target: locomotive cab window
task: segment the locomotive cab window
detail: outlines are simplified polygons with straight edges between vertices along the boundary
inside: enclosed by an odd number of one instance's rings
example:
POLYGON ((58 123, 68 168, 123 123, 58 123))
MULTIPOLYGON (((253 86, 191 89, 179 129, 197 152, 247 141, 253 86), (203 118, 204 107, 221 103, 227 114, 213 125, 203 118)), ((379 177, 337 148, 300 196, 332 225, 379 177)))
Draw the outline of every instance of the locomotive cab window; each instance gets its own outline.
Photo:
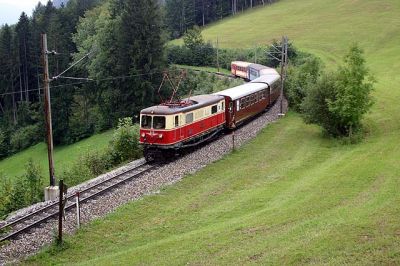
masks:
POLYGON ((141 120, 141 127, 144 128, 151 128, 152 118, 151 116, 146 115, 142 115, 141 120))
POLYGON ((213 114, 217 113, 218 110, 217 105, 215 105, 211 107, 211 113, 213 114))
POLYGON ((165 129, 166 121, 166 120, 165 116, 154 116, 153 119, 153 128, 156 129, 165 129))
POLYGON ((175 127, 178 127, 179 125, 179 117, 177 114, 175 117, 175 127))

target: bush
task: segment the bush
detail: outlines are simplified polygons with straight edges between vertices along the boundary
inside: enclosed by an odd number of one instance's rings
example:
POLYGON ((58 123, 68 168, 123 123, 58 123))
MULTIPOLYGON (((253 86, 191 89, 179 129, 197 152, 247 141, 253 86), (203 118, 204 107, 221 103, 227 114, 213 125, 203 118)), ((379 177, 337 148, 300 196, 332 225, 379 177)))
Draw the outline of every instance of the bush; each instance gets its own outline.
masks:
POLYGON ((285 93, 288 99, 291 108, 299 112, 301 111, 301 105, 305 96, 310 88, 315 85, 320 76, 322 72, 322 64, 321 60, 315 57, 309 57, 304 60, 301 65, 296 67, 292 65, 289 67, 288 72, 287 78, 285 81, 285 93))
POLYGON ((22 150, 35 144, 41 141, 43 135, 41 131, 41 128, 38 123, 33 125, 30 125, 19 129, 14 133, 11 135, 10 142, 11 148, 13 152, 16 152, 22 150))
POLYGON ((43 200, 43 186, 42 182, 43 178, 40 173, 40 169, 38 165, 34 163, 32 159, 30 159, 26 165, 26 172, 24 176, 24 179, 26 183, 27 187, 27 202, 30 204, 38 202, 42 200, 43 200))
POLYGON ((95 176, 90 170, 89 168, 82 159, 83 158, 79 158, 69 169, 65 171, 60 175, 60 179, 63 179, 65 184, 68 184, 68 186, 73 186, 81 183, 87 180, 94 178, 95 176))
POLYGON ((362 50, 357 45, 353 45, 344 59, 344 65, 340 67, 335 73, 330 74, 326 74, 313 86, 309 90, 302 104, 302 108, 306 122, 315 123, 322 126, 327 133, 335 137, 351 137, 361 129, 361 121, 363 116, 370 108, 373 102, 371 95, 373 88, 373 78, 369 76, 362 50))
POLYGON ((5 157, 9 154, 9 146, 8 139, 5 132, 0 128, 0 159, 4 158, 5 157))
POLYGON ((8 209, 10 205, 11 201, 11 197, 13 189, 13 186, 9 178, 2 173, 0 171, 0 218, 4 218, 5 215, 9 213, 8 209))
POLYGON ((103 173, 108 169, 109 169, 113 166, 110 160, 110 157, 107 151, 105 152, 100 152, 97 151, 93 152, 89 152, 82 157, 81 160, 83 163, 95 177, 103 173))
POLYGON ((40 174, 40 168, 31 160, 29 160, 25 167, 26 171, 24 175, 18 178, 18 180, 16 183, 12 183, 8 178, 3 175, 0 175, 1 180, 0 193, 0 215, 4 216, 5 215, 11 212, 43 200, 43 194, 42 177, 40 174))
POLYGON ((139 144, 139 126, 132 123, 132 118, 124 118, 119 120, 118 127, 115 132, 113 138, 110 143, 111 149, 110 153, 111 151, 113 158, 110 160, 114 163, 118 163, 123 162, 129 160, 140 158, 142 155, 142 150, 139 144))

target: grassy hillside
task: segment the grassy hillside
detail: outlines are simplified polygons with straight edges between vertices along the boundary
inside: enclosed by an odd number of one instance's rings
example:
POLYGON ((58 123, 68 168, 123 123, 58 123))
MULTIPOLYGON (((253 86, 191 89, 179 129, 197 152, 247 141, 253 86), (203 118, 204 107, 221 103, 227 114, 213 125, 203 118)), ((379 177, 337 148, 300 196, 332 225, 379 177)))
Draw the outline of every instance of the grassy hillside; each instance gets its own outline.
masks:
MULTIPOLYGON (((79 156, 90 150, 99 150, 106 147, 111 139, 113 132, 112 130, 99 134, 93 136, 71 145, 56 147, 55 150, 54 155, 56 174, 61 173, 75 162, 79 156)), ((30 158, 36 163, 40 165, 46 184, 48 183, 48 168, 47 147, 45 143, 40 143, 14 155, 0 161, 0 172, 4 173, 8 177, 13 179, 23 174, 26 171, 24 166, 30 158)))
POLYGON ((376 104, 365 122, 370 133, 362 143, 346 146, 322 136, 318 127, 304 124, 297 114, 291 113, 285 118, 263 130, 259 137, 235 153, 155 195, 127 205, 108 217, 86 226, 76 235, 68 238, 69 247, 62 251, 50 250, 43 252, 26 263, 37 264, 62 263, 90 265, 151 264, 287 264, 291 263, 332 264, 400 264, 400 148, 400 106, 397 102, 400 97, 400 77, 398 73, 400 58, 400 2, 396 0, 379 1, 375 0, 282 0, 275 5, 251 11, 209 27, 204 32, 206 38, 214 38, 217 33, 227 47, 251 46, 286 34, 301 48, 321 56, 330 68, 335 66, 350 43, 357 40, 365 50, 368 63, 378 82, 375 90, 376 104), (254 22, 261 22, 263 26, 253 27, 254 22), (247 33, 240 29, 251 29, 247 33))

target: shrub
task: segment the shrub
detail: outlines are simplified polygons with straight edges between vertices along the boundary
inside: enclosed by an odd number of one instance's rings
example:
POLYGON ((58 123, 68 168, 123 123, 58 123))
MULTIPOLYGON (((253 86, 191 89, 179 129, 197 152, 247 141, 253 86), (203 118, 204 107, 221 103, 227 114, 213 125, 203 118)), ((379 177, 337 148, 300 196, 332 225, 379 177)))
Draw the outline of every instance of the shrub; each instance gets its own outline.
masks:
POLYGON ((371 93, 373 89, 373 78, 369 76, 365 63, 362 50, 357 45, 353 45, 344 59, 344 65, 340 67, 335 73, 330 74, 326 74, 313 86, 309 90, 302 104, 302 108, 306 122, 315 123, 322 126, 327 133, 335 137, 351 137, 361 129, 361 121, 363 116, 370 108, 373 102, 371 97, 371 93))
POLYGON ((8 210, 8 206, 10 206, 11 198, 13 187, 11 182, 9 178, 2 173, 0 171, 0 217, 3 218, 9 212, 8 210))
POLYGON ((305 96, 306 96, 307 92, 311 86, 315 85, 321 74, 322 70, 322 64, 321 60, 315 57, 309 57, 304 60, 302 64, 296 67, 292 65, 289 67, 288 72, 287 78, 285 81, 285 93, 288 99, 291 108, 299 112, 301 111, 301 105, 305 96))
POLYGON ((13 152, 16 152, 22 150, 35 144, 42 140, 42 133, 39 124, 33 124, 35 125, 30 125, 19 129, 14 133, 11 135, 10 142, 11 147, 13 152))
POLYGON ((27 202, 30 204, 38 202, 42 200, 43 200, 43 188, 42 181, 43 179, 40 173, 40 169, 38 165, 34 163, 32 159, 30 159, 26 165, 25 168, 26 168, 26 172, 24 176, 24 180, 25 180, 27 187, 27 202))
POLYGON ((132 123, 132 118, 124 118, 119 120, 118 126, 115 132, 110 144, 112 151, 113 156, 112 160, 114 163, 123 162, 129 160, 138 158, 142 156, 142 150, 139 146, 139 126, 132 123))
POLYGON ((68 170, 66 170, 60 175, 60 179, 63 179, 65 184, 69 186, 73 186, 81 183, 87 180, 94 178, 95 176, 90 170, 83 160, 82 161, 80 157, 68 170))
POLYGON ((97 176, 103 173, 108 169, 112 167, 112 165, 110 161, 110 158, 107 152, 100 152, 96 151, 94 152, 89 152, 82 157, 81 160, 84 164, 94 176, 97 176))
POLYGON ((40 174, 40 168, 30 159, 26 165, 25 173, 23 176, 19 177, 17 183, 12 183, 7 177, 0 175, 1 180, 0 193, 0 215, 5 215, 11 212, 40 201, 43 199, 43 189, 41 181, 42 177, 40 174))
POLYGON ((5 157, 9 154, 9 148, 8 139, 5 132, 0 128, 0 159, 1 159, 5 157))

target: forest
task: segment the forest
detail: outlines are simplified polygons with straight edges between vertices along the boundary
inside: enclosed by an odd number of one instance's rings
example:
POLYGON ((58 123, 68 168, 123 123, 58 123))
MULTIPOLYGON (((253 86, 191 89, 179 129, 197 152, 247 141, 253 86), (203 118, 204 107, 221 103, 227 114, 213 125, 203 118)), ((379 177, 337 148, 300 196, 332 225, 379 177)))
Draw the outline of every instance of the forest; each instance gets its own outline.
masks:
MULTIPOLYGON (((179 63, 183 60, 181 50, 165 49, 168 40, 181 36, 189 29, 196 25, 202 26, 230 15, 234 15, 246 9, 272 3, 272 0, 165 0, 71 0, 57 9, 50 0, 46 5, 38 4, 30 17, 22 13, 16 25, 2 25, 0 32, 0 159, 44 140, 43 95, 43 75, 40 40, 42 32, 47 34, 49 51, 55 51, 49 57, 50 78, 58 75, 73 63, 83 58, 83 60, 64 75, 51 81, 51 98, 54 141, 56 145, 69 144, 115 126, 120 118, 129 117, 135 118, 140 109, 158 100, 156 90, 160 83, 163 71, 172 63, 179 63)), ((215 53, 212 46, 206 52, 209 58, 215 53)), ((197 65, 212 64, 210 59, 208 62, 193 62, 197 65)))

